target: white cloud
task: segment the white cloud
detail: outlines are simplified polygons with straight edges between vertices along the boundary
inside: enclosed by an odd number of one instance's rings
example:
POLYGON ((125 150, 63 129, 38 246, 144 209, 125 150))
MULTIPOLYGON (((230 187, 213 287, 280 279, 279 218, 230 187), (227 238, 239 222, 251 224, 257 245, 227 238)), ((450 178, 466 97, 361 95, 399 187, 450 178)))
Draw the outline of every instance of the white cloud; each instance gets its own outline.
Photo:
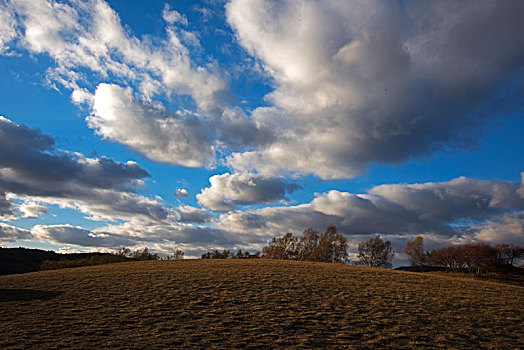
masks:
POLYGON ((212 217, 211 213, 206 209, 202 208, 198 208, 190 206, 180 206, 176 209, 179 215, 178 221, 182 223, 191 223, 202 224, 210 221, 212 217))
POLYGON ((29 239, 33 238, 30 231, 13 226, 0 222, 0 242, 4 243, 7 242, 15 241, 19 239, 29 239))
POLYGON ((186 26, 188 25, 188 22, 187 17, 181 14, 175 10, 171 10, 170 6, 166 3, 162 14, 164 19, 167 23, 172 25, 176 23, 179 23, 186 26))
POLYGON ((522 75, 518 74, 524 49, 524 38, 518 34, 524 30, 524 25, 515 14, 524 11, 520 2, 468 1, 409 2, 404 4, 371 0, 363 2, 303 1, 284 2, 231 0, 226 6, 227 19, 234 30, 240 44, 261 62, 266 72, 274 81, 275 89, 265 97, 273 104, 271 111, 283 129, 273 143, 255 149, 238 152, 228 158, 228 164, 237 171, 256 171, 267 176, 292 172, 305 174, 312 173, 324 179, 353 177, 363 172, 370 162, 395 164, 445 148, 470 146, 486 115, 500 115, 500 106, 507 111, 518 108, 519 87, 505 95, 503 100, 491 105, 486 103, 509 78, 522 82, 522 75))
POLYGON ((47 207, 36 202, 32 201, 28 201, 23 203, 18 207, 18 209, 21 213, 23 218, 39 218, 37 217, 42 216, 46 215, 49 210, 47 207))
POLYGON ((407 185, 383 185, 372 188, 369 193, 384 198, 393 203, 400 205, 407 210, 417 214, 421 220, 449 220, 462 217, 476 218, 516 208, 524 209, 524 199, 518 195, 518 191, 522 188, 522 184, 495 180, 489 181, 460 177, 450 181, 437 183, 426 183, 407 185))
POLYGON ((5 54, 9 53, 9 44, 17 35, 15 27, 16 23, 11 11, 8 10, 8 4, 4 4, 0 3, 0 54, 5 54))
MULTIPOLYGON (((351 246, 355 252, 357 244, 377 234, 391 241, 399 252, 403 250, 406 241, 420 234, 424 237, 427 249, 434 249, 445 245, 476 242, 524 244, 524 199, 516 195, 523 185, 519 183, 458 178, 447 182, 377 186, 362 195, 332 190, 318 195, 310 202, 296 206, 268 207, 247 211, 230 211, 215 218, 208 210, 189 206, 179 206, 165 217, 135 214, 124 217, 126 222, 103 226, 91 231, 67 225, 46 226, 36 225, 31 232, 38 239, 46 239, 58 244, 66 244, 84 247, 103 247, 136 246, 143 244, 177 245, 198 255, 205 251, 216 248, 259 249, 275 235, 291 232, 298 234, 308 227, 313 226, 320 230, 333 223, 351 242, 351 246)), ((27 230, 18 231, 9 225, 3 234, 6 241, 24 237, 31 237, 27 230)), ((92 212, 97 209, 83 209, 92 212)))
POLYGON ((492 243, 501 243, 523 245, 524 243, 524 212, 508 214, 489 221, 482 225, 477 226, 474 229, 479 231, 474 234, 474 240, 477 241, 492 243))
POLYGON ((133 97, 131 88, 125 88, 112 84, 99 84, 96 90, 94 99, 93 114, 87 118, 88 124, 91 128, 95 129, 96 133, 108 139, 117 141, 125 145, 155 161, 192 167, 198 167, 212 161, 214 156, 205 128, 197 118, 191 117, 169 116, 164 109, 156 105, 146 105, 139 102, 133 97))
POLYGON ((0 195, 0 215, 10 215, 12 220, 15 213, 12 203, 13 198, 26 202, 19 209, 23 215, 34 215, 38 212, 42 213, 46 210, 33 202, 55 204, 65 208, 73 208, 87 214, 91 220, 109 220, 124 219, 136 216, 162 219, 167 217, 169 211, 159 201, 139 195, 133 192, 143 184, 143 179, 150 175, 135 162, 120 163, 108 158, 88 158, 81 154, 57 150, 54 146, 54 139, 35 129, 16 124, 4 117, 0 117, 0 195))
POLYGON ((186 197, 189 195, 187 190, 183 188, 176 189, 174 196, 177 197, 181 198, 186 197))
POLYGON ((37 53, 47 52, 52 56, 60 60, 64 60, 71 55, 71 51, 72 47, 67 45, 65 36, 73 35, 79 28, 79 14, 74 8, 66 4, 36 0, 15 0, 10 3, 23 24, 22 28, 23 32, 23 41, 28 49, 37 53))
POLYGON ((3 221, 8 221, 16 219, 17 217, 15 214, 16 211, 11 198, 8 197, 5 193, 1 192, 0 193, 0 220, 3 221))
POLYGON ((226 211, 233 210, 237 205, 241 205, 273 202, 285 198, 286 193, 291 193, 300 188, 298 185, 288 183, 276 178, 269 178, 248 173, 236 174, 224 173, 226 174, 212 176, 209 180, 212 186, 202 189, 201 193, 196 196, 199 204, 217 211, 226 211))
MULTIPOLYGON (((85 67, 104 76, 111 74, 130 81, 139 81, 154 80, 162 83, 162 87, 167 94, 188 94, 194 97, 197 104, 203 107, 214 104, 213 94, 223 88, 223 83, 204 68, 192 66, 188 50, 183 46, 172 28, 166 28, 167 38, 159 47, 152 46, 148 40, 141 40, 128 33, 121 25, 119 16, 106 2, 99 0, 92 0, 85 2, 75 1, 64 4, 42 0, 12 0, 13 11, 20 19, 18 24, 22 31, 24 41, 29 50, 38 53, 47 53, 57 61, 59 71, 65 67, 68 71, 78 72, 78 68, 85 67)), ((166 15, 173 17, 174 13, 167 10, 166 15)))
MULTIPOLYGON (((183 120, 164 114, 160 115, 152 99, 157 96, 170 99, 176 96, 182 110, 185 104, 192 106, 196 105, 198 110, 215 113, 220 104, 226 86, 210 63, 204 67, 195 65, 191 58, 189 49, 182 43, 187 40, 192 45, 198 45, 198 38, 193 34, 170 26, 166 27, 166 37, 153 40, 148 37, 141 39, 134 36, 121 25, 119 15, 103 0, 75 1, 64 3, 42 0, 13 0, 4 17, 17 19, 16 27, 20 33, 22 43, 31 53, 48 54, 56 63, 56 67, 49 69, 47 75, 50 85, 57 83, 72 91, 71 98, 74 103, 95 105, 92 115, 88 119, 91 126, 102 136, 122 143, 156 161, 189 166, 201 166, 205 160, 212 159, 212 152, 201 124, 196 118, 183 120), (125 129, 131 134, 117 132, 116 126, 126 126, 120 121, 127 117, 119 112, 132 112, 134 126, 139 126, 151 136, 150 141, 132 138, 140 131, 125 129), (136 100, 123 88, 117 92, 118 85, 99 84, 96 93, 90 90, 97 81, 117 80, 120 85, 137 87, 140 96, 136 100), (201 142, 188 143, 185 133, 190 137, 197 137, 201 142), (119 106, 120 102, 130 102, 131 106, 127 109, 119 106), (165 152, 163 142, 169 139, 165 152), (168 156, 169 151, 175 151, 173 157, 168 156), (92 74, 84 73, 86 67, 92 74), (152 104, 146 106, 140 100, 152 104), (137 149, 143 145, 144 150, 137 149)), ((183 16, 165 6, 164 15, 168 21, 188 22, 183 16)))
POLYGON ((164 220, 160 221, 154 220, 135 218, 132 219, 122 224, 109 225, 93 230, 93 232, 110 233, 116 235, 123 235, 130 239, 143 242, 168 242, 198 246, 205 246, 209 247, 218 245, 229 246, 242 242, 242 239, 251 239, 248 237, 231 233, 221 229, 207 225, 201 226, 188 223, 180 223, 173 220, 164 220))
POLYGON ((447 182, 406 185, 383 185, 372 188, 366 194, 355 194, 333 190, 317 195, 310 203, 285 207, 269 207, 243 212, 231 212, 220 216, 218 226, 225 230, 230 229, 234 232, 250 232, 261 235, 273 233, 300 232, 306 227, 314 226, 319 229, 335 224, 341 232, 349 236, 381 234, 389 236, 410 237, 420 234, 433 237, 445 237, 460 242, 459 238, 494 242, 503 239, 504 234, 496 235, 496 227, 501 227, 501 232, 506 232, 512 241, 524 242, 524 237, 521 233, 521 215, 524 211, 524 199, 516 195, 523 185, 519 183, 458 178, 447 182))
POLYGON ((31 230, 32 235, 36 238, 42 240, 48 240, 53 243, 73 245, 83 247, 96 247, 117 248, 123 246, 133 245, 134 241, 128 239, 121 235, 115 235, 100 232, 96 233, 82 228, 69 225, 35 225, 31 230))

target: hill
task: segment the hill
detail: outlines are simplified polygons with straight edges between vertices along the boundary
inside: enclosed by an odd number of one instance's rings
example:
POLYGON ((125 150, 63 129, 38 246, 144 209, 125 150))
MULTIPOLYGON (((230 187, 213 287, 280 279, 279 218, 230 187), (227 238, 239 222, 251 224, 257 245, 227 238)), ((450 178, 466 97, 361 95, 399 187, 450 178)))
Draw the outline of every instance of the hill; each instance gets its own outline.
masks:
POLYGON ((54 262, 59 261, 69 261, 96 258, 109 257, 113 256, 111 253, 100 253, 96 252, 90 253, 57 253, 53 251, 47 251, 38 249, 18 248, 4 248, 0 247, 0 275, 31 272, 40 270, 41 266, 44 261, 50 261, 54 262))
POLYGON ((322 348, 495 348, 499 349, 524 348, 523 328, 524 324, 524 288, 515 286, 469 279, 333 264, 258 259, 254 260, 191 260, 134 262, 0 276, 0 348, 53 348, 65 346, 76 348, 322 348))

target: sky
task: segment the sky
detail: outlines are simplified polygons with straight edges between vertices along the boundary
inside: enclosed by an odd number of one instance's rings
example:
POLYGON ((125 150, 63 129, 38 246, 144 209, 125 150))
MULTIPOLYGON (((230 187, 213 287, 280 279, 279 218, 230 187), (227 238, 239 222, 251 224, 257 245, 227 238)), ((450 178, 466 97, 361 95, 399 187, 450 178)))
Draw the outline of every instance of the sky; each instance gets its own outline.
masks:
POLYGON ((348 238, 352 260, 356 258, 358 244, 377 235, 394 243, 397 265, 406 261, 405 242, 422 235, 426 249, 474 242, 524 244, 524 29, 522 1, 310 1, 220 0, 188 1, 88 0, 0 0, 0 246, 50 249, 61 252, 114 250, 123 247, 145 247, 164 255, 181 248, 191 258, 213 249, 260 250, 273 236, 291 232, 297 235, 310 226, 321 232, 332 223, 348 238))

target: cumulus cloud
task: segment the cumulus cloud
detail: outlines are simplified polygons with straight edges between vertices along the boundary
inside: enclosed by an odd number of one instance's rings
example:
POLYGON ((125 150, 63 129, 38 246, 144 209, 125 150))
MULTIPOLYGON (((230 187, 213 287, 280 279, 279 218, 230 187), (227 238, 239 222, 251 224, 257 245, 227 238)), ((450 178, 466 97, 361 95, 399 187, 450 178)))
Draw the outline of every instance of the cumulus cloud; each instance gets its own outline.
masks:
POLYGON ((194 34, 178 28, 176 24, 187 25, 187 18, 165 5, 163 16, 167 23, 165 38, 144 37, 140 39, 132 35, 121 25, 119 15, 103 0, 77 1, 62 3, 43 0, 13 0, 3 15, 6 21, 0 29, 0 44, 10 40, 9 32, 19 30, 21 46, 33 53, 49 55, 57 65, 46 72, 50 86, 60 85, 72 91, 71 98, 74 103, 85 103, 92 107, 92 113, 87 119, 88 125, 104 138, 119 142, 155 161, 192 167, 202 166, 215 157, 209 134, 202 123, 204 118, 196 111, 220 116, 222 97, 227 89, 210 62, 204 67, 196 65, 191 58, 191 52, 184 44, 198 45, 198 40, 194 34), (167 113, 160 102, 152 102, 156 96, 171 100, 176 97, 178 111, 167 113), (117 80, 120 85, 110 84, 96 84, 97 81, 117 80), (133 92, 130 86, 134 86, 137 95, 133 97, 133 92), (180 115, 190 108, 192 113, 180 115), (12 31, 3 30, 4 25, 12 31), (93 86, 97 86, 95 91, 91 90, 93 86))
POLYGON ((187 17, 181 14, 175 10, 172 10, 169 5, 169 4, 166 3, 162 14, 165 21, 170 24, 179 23, 183 25, 188 25, 188 22, 187 17))
POLYGON ((4 243, 7 242, 15 241, 19 239, 29 239, 33 238, 33 237, 30 231, 13 226, 0 222, 0 242, 4 243))
POLYGON ((93 230, 95 232, 109 233, 117 235, 124 235, 130 239, 138 241, 155 243, 162 242, 182 243, 195 246, 211 247, 216 246, 230 246, 241 243, 245 240, 249 241, 251 239, 245 235, 232 233, 219 228, 207 225, 202 226, 193 224, 176 222, 175 220, 154 221, 145 219, 135 218, 122 224, 109 225, 93 230))
POLYGON ((233 108, 226 108, 219 114, 215 118, 208 121, 209 128, 215 131, 218 145, 230 150, 258 147, 264 145, 271 144, 275 139, 275 134, 278 134, 279 126, 275 123, 271 123, 264 110, 259 110, 250 116, 246 115, 238 106, 233 108))
POLYGON ((478 135, 484 118, 521 109, 523 38, 519 34, 524 28, 519 16, 523 6, 519 1, 446 1, 402 4, 379 1, 350 2, 300 1, 287 2, 230 0, 226 6, 226 17, 240 44, 254 57, 271 79, 273 90, 265 96, 264 105, 249 113, 229 104, 226 82, 215 61, 191 50, 198 37, 180 27, 187 26, 187 18, 166 5, 161 13, 166 22, 165 37, 136 37, 121 24, 118 14, 103 0, 77 1, 63 3, 44 0, 12 0, 2 13, 0 46, 14 41, 33 53, 49 55, 57 65, 48 71, 49 84, 59 84, 72 91, 71 100, 94 107, 87 123, 102 137, 121 143, 155 161, 194 167, 212 163, 217 150, 226 157, 227 165, 238 173, 248 171, 270 176, 292 173, 315 175, 325 179, 352 177, 362 173, 370 163, 399 164, 409 159, 452 147, 470 147, 478 135), (177 112, 167 112, 158 99, 175 101, 177 112), (101 84, 101 80, 119 84, 101 84))
POLYGON ((0 4, 0 54, 4 54, 8 53, 9 44, 17 35, 15 27, 16 23, 11 11, 8 10, 8 4, 0 4))
POLYGON ((516 183, 493 180, 489 181, 460 177, 450 181, 437 183, 427 183, 407 185, 383 185, 372 188, 369 193, 386 199, 390 202, 400 205, 411 212, 416 213, 418 218, 422 220, 445 221, 461 218, 483 218, 487 216, 504 212, 515 208, 524 209, 524 198, 518 194, 522 187, 522 183, 516 183))
POLYGON ((516 110, 522 90, 521 62, 524 55, 524 38, 518 34, 524 30, 524 25, 517 14, 524 11, 522 2, 505 1, 446 1, 402 4, 382 1, 346 2, 302 1, 285 2, 232 0, 226 6, 227 19, 242 46, 261 62, 266 72, 275 81, 275 89, 265 97, 273 104, 271 111, 285 129, 274 142, 257 149, 234 153, 228 159, 228 164, 238 171, 253 170, 269 175, 291 172, 312 173, 325 179, 351 177, 362 173, 370 162, 397 164, 408 159, 451 147, 469 147, 487 114, 500 115, 493 110, 502 106, 505 111, 516 110), (496 104, 491 100, 508 81, 516 82, 496 104))
POLYGON ((47 214, 49 210, 46 206, 33 201, 29 201, 22 203, 18 208, 18 209, 21 213, 23 218, 37 218, 39 217, 47 214))
POLYGON ((237 205, 241 205, 263 203, 268 203, 285 198, 286 193, 292 193, 301 187, 293 183, 288 183, 276 178, 269 178, 248 173, 236 174, 225 173, 225 174, 213 176, 209 179, 211 186, 203 189, 200 194, 196 195, 199 204, 217 211, 226 211, 233 210, 237 205))
POLYGON ((80 154, 70 153, 59 153, 54 147, 54 140, 35 129, 20 125, 0 116, 0 187, 5 191, 35 195, 57 195, 74 192, 83 188, 115 189, 120 190, 135 186, 150 174, 133 162, 119 163, 107 158, 95 159, 87 158, 80 154))
MULTIPOLYGON (((0 116, 0 191, 12 194, 10 198, 17 198, 24 201, 34 201, 55 204, 67 208, 73 208, 88 214, 90 218, 102 220, 111 220, 139 215, 160 219, 167 217, 168 211, 160 202, 132 193, 136 188, 142 185, 143 180, 150 175, 135 162, 120 163, 108 158, 88 158, 79 153, 61 152, 55 148, 53 139, 37 130, 13 122, 0 116)), ((30 208, 22 206, 22 212, 30 208)), ((36 211, 42 212, 46 209, 40 208, 36 211)), ((6 207, 3 200, 2 207, 6 207)))
MULTIPOLYGON (((111 247, 142 242, 207 249, 214 247, 257 246, 276 233, 296 232, 313 225, 320 229, 335 223, 344 234, 365 237, 378 233, 388 235, 399 247, 405 238, 422 233, 436 244, 452 237, 455 242, 474 240, 494 242, 504 238, 521 244, 524 179, 519 183, 458 178, 447 182, 377 186, 362 195, 333 190, 316 196, 309 204, 236 211, 237 206, 278 202, 299 188, 276 175, 313 174, 324 179, 348 178, 362 173, 370 163, 400 164, 408 159, 452 147, 470 147, 486 116, 505 114, 521 108, 524 48, 523 2, 493 1, 386 2, 370 0, 365 2, 232 0, 226 5, 226 17, 240 44, 263 69, 270 89, 261 106, 252 110, 232 106, 221 65, 199 52, 199 36, 186 30, 190 27, 186 17, 166 5, 162 13, 166 25, 164 37, 136 36, 120 22, 119 15, 102 0, 74 1, 14 0, 0 4, 0 53, 7 54, 25 49, 33 55, 48 55, 55 65, 47 71, 47 84, 71 90, 71 100, 88 108, 87 124, 102 138, 120 143, 154 161, 190 167, 221 164, 221 156, 235 173, 213 176, 197 198, 199 205, 224 213, 217 217, 207 209, 186 206, 170 207, 158 200, 136 194, 148 173, 134 162, 121 163, 107 158, 93 158, 56 149, 53 138, 0 117, 0 219, 5 220, 46 214, 45 203, 79 210, 92 220, 121 221, 92 231, 72 226, 37 226, 33 231, 38 237, 62 244, 111 247)), ((7 240, 31 236, 31 232, 3 224, 0 236, 7 240)), ((187 197, 186 189, 178 189, 174 196, 187 197)))
POLYGON ((383 234, 402 238, 423 234, 435 237, 455 237, 468 236, 470 240, 497 241, 504 237, 493 234, 495 227, 503 227, 513 241, 524 242, 520 222, 524 206, 524 198, 517 194, 522 188, 522 183, 458 178, 447 182, 397 185, 383 185, 374 187, 364 194, 355 194, 333 190, 317 195, 310 203, 285 207, 269 207, 253 210, 248 213, 240 212, 230 212, 219 217, 221 227, 225 229, 230 226, 236 231, 254 232, 261 235, 268 232, 301 232, 304 228, 312 226, 323 228, 335 223, 341 232, 347 235, 364 235, 383 234))
POLYGON ((504 243, 522 245, 524 242, 524 212, 516 213, 503 215, 492 220, 490 220, 486 223, 473 228, 476 232, 473 238, 473 240, 491 243, 504 243))
MULTIPOLYGON (((224 88, 223 82, 204 68, 192 65, 188 49, 182 45, 174 27, 166 27, 166 38, 158 48, 152 45, 150 40, 142 40, 128 33, 121 25, 119 15, 103 0, 92 0, 85 2, 77 1, 61 3, 44 0, 12 0, 12 11, 19 17, 18 26, 23 35, 26 48, 35 53, 48 53, 57 63, 57 73, 79 73, 82 67, 104 76, 110 75, 132 82, 140 84, 142 93, 148 97, 160 92, 170 94, 190 95, 202 109, 212 108, 216 103, 217 96, 224 88)), ((173 24, 177 12, 164 8, 164 17, 173 24)), ((65 80, 77 83, 81 81, 82 74, 64 76, 65 80)), ((182 22, 184 17, 179 15, 177 20, 182 22)))
POLYGON ((11 199, 9 199, 5 193, 0 192, 0 220, 7 221, 9 221, 15 219, 16 217, 15 215, 16 211, 11 199))
POLYGON ((131 88, 125 88, 112 84, 100 84, 95 91, 93 114, 87 118, 88 124, 91 128, 95 129, 96 133, 108 139, 117 141, 155 161, 183 165, 189 167, 198 167, 214 159, 213 151, 204 126, 197 118, 190 116, 168 116, 164 109, 156 105, 145 105, 136 100, 132 95, 131 88))
POLYGON ((96 247, 117 248, 117 247, 133 245, 135 242, 121 235, 115 235, 100 232, 96 233, 82 228, 69 225, 35 225, 31 230, 32 235, 37 239, 48 240, 53 243, 66 244, 74 245, 84 247, 96 247))
POLYGON ((179 215, 178 221, 182 223, 191 223, 202 224, 210 221, 213 216, 211 214, 207 209, 193 207, 191 206, 180 206, 176 208, 179 215))
POLYGON ((188 192, 187 190, 183 188, 176 189, 174 196, 180 198, 186 197, 188 196, 188 192))

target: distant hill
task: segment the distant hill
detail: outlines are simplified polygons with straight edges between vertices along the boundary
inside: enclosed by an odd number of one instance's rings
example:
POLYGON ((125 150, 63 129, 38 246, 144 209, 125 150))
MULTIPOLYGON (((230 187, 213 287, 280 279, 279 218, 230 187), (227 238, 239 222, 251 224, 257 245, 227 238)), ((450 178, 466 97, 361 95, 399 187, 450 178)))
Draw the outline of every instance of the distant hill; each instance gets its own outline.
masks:
POLYGON ((71 260, 86 259, 94 257, 99 257, 112 255, 109 253, 72 253, 62 254, 51 251, 47 251, 38 249, 18 248, 0 248, 0 275, 22 273, 31 272, 40 270, 40 267, 44 261, 58 261, 71 260))

